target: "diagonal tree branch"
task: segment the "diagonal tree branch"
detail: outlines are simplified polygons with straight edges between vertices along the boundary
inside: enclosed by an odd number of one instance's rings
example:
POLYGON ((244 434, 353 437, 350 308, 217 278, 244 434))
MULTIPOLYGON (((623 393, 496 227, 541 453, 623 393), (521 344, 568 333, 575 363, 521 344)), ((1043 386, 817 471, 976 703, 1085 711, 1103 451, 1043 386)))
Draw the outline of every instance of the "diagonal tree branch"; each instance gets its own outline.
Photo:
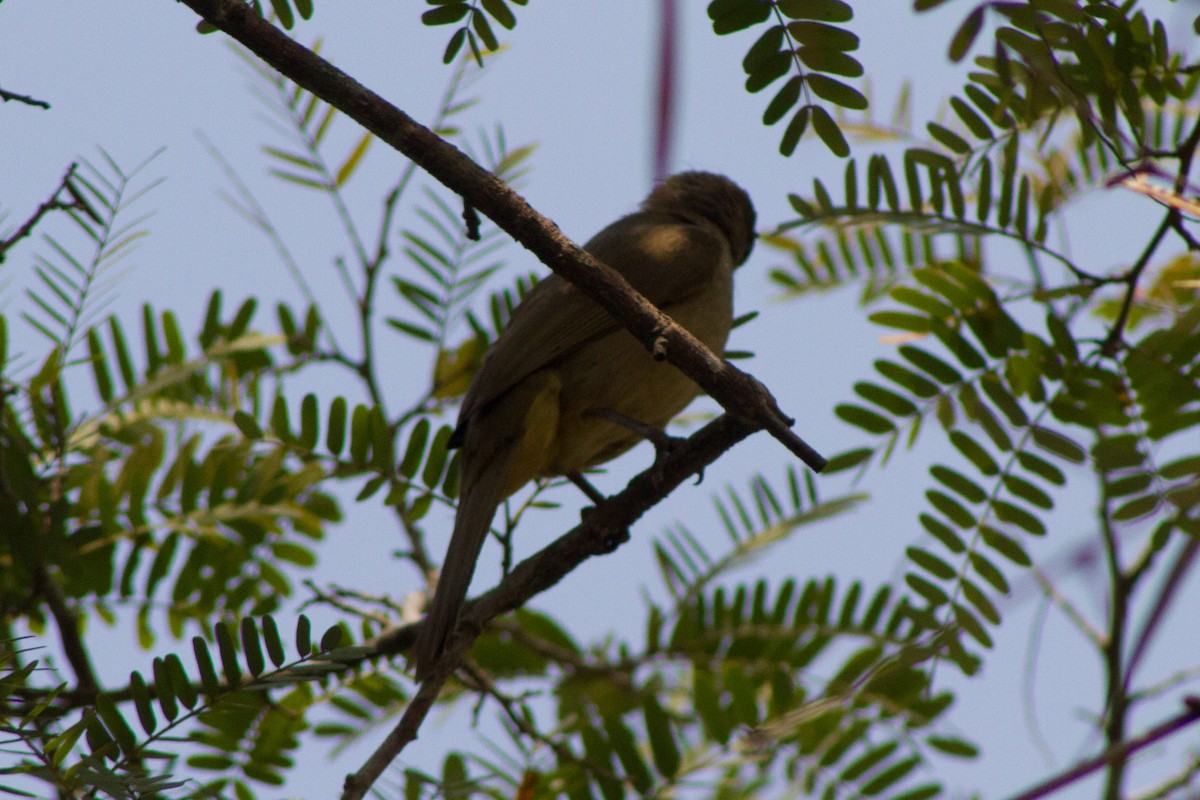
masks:
MULTIPOLYGON (((465 605, 457 632, 460 637, 470 628, 476 636, 491 619, 520 607, 532 597, 552 587, 589 557, 609 553, 627 539, 627 529, 645 513, 690 477, 700 474, 726 451, 756 430, 752 423, 725 413, 676 446, 665 459, 634 477, 623 490, 585 512, 582 523, 517 565, 498 585, 465 605)), ((414 641, 420 622, 385 631, 368 644, 374 646, 374 656, 395 655, 408 649, 414 641)), ((460 652, 453 640, 448 650, 460 652)))
MULTIPOLYGON (((582 524, 515 568, 499 585, 465 607, 459 626, 435 672, 424 681, 392 731, 356 773, 346 777, 343 798, 361 799, 403 748, 414 739, 442 688, 488 620, 515 608, 556 583, 588 557, 608 552, 628 538, 628 526, 688 477, 697 473, 741 439, 764 428, 814 470, 822 470, 826 460, 791 430, 792 420, 784 415, 769 392, 757 380, 724 362, 640 295, 622 277, 569 240, 549 219, 536 212, 512 189, 453 146, 314 53, 289 38, 240 0, 181 0, 210 23, 233 38, 292 81, 348 115, 464 199, 537 256, 545 264, 586 293, 643 343, 657 358, 669 361, 698 383, 729 412, 697 433, 662 463, 636 477, 621 493, 587 513, 582 524)), ((417 626, 407 626, 379 638, 377 654, 394 653, 411 645, 417 626)))
POLYGON ((182 0, 188 7, 233 38, 292 81, 347 114, 463 198, 466 203, 487 216, 553 270, 588 294, 655 354, 681 369, 730 412, 755 421, 815 471, 823 469, 826 460, 791 430, 792 420, 784 415, 767 389, 757 380, 720 359, 638 293, 623 278, 568 239, 552 221, 535 211, 519 194, 452 145, 324 59, 292 40, 241 0, 182 0))
POLYGON ((14 92, 0 88, 0 101, 7 102, 13 101, 36 107, 47 109, 51 108, 50 103, 30 96, 14 92))
MULTIPOLYGON (((738 417, 726 413, 678 445, 665 460, 634 477, 624 490, 585 512, 582 523, 518 565, 494 588, 466 604, 458 627, 447 644, 446 653, 412 699, 396 726, 357 772, 346 778, 342 800, 359 800, 406 745, 412 741, 445 682, 454 673, 474 641, 493 618, 523 605, 532 597, 554 585, 588 558, 608 553, 628 540, 628 528, 644 513, 691 476, 699 474, 728 449, 755 431, 754 427, 738 417)), ((393 655, 412 647, 420 623, 387 630, 373 641, 376 655, 393 655)))
POLYGON ((1094 757, 1083 761, 1063 772, 1009 799, 1011 800, 1038 800, 1118 760, 1124 760, 1139 751, 1164 739, 1178 731, 1200 720, 1200 698, 1188 696, 1184 698, 1185 710, 1134 738, 1115 743, 1094 757))
POLYGON ((53 211, 62 210, 80 210, 94 220, 99 219, 96 213, 88 204, 72 183, 78 164, 72 163, 62 178, 58 187, 48 200, 40 204, 32 214, 14 233, 0 240, 0 265, 4 262, 8 251, 21 240, 31 235, 34 229, 44 216, 53 211), (70 201, 59 199, 64 192, 70 196, 70 201))

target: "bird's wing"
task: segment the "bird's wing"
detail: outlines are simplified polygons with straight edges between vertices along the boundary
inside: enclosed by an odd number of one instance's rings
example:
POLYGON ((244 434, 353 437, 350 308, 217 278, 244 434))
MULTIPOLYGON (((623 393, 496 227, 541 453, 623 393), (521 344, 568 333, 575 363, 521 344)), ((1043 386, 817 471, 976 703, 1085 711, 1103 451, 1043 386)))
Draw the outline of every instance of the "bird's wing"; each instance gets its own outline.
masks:
MULTIPOLYGON (((453 442, 458 443, 475 410, 484 407, 532 373, 551 364, 586 343, 620 328, 610 315, 578 289, 555 274, 541 280, 514 311, 508 325, 493 344, 465 398, 453 442)), ((622 274, 643 296, 669 315, 671 304, 684 300, 705 286, 724 262, 731 269, 728 242, 714 227, 645 210, 625 217, 596 234, 584 247, 593 256, 622 274), (657 265, 653 270, 637 268, 649 263, 657 265)))

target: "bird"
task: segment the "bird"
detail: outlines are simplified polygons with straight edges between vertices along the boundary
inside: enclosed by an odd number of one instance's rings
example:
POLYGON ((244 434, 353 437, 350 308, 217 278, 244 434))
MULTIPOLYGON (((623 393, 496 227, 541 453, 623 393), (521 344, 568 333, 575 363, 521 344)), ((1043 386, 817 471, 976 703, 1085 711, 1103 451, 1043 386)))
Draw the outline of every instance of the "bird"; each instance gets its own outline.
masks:
MULTIPOLYGON (((676 367, 653 356, 644 345, 573 284, 554 273, 538 282, 518 305, 486 354, 464 397, 449 446, 460 448, 460 490, 455 522, 434 595, 410 655, 418 682, 425 679, 440 659, 457 621, 496 509, 509 496, 536 477, 576 476, 629 450, 644 437, 638 430, 660 430, 698 395, 700 388, 676 367)), ((604 228, 583 246, 591 255, 622 275, 638 292, 718 355, 722 355, 733 321, 733 270, 745 262, 754 246, 756 213, 749 195, 729 178, 711 172, 689 171, 672 175, 653 188, 638 209, 604 228)))

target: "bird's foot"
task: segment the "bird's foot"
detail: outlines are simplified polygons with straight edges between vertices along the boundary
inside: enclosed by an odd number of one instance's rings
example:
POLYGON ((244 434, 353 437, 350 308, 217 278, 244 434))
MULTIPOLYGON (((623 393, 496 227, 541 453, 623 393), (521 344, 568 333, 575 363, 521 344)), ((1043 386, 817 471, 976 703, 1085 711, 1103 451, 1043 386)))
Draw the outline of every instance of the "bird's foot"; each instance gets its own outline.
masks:
POLYGON ((608 409, 594 409, 592 413, 629 430, 649 441, 654 446, 656 455, 652 468, 652 476, 656 485, 662 484, 663 476, 662 471, 666 461, 675 448, 683 441, 682 437, 671 436, 661 429, 608 409))
POLYGON ((595 504, 600 504, 608 499, 598 490, 579 472, 567 473, 566 477, 574 484, 595 504))
POLYGON ((661 429, 654 426, 612 410, 603 408, 598 408, 591 411, 595 415, 627 429, 652 443, 661 458, 664 451, 668 452, 676 446, 680 439, 667 434, 661 429))

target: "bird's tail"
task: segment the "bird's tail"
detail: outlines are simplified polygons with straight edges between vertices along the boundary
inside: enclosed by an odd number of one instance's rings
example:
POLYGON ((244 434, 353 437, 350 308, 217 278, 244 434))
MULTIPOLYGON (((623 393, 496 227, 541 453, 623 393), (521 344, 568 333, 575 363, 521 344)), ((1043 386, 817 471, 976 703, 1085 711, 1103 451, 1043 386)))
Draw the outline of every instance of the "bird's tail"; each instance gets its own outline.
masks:
POLYGON ((443 653, 448 639, 456 625, 471 582, 477 561, 496 509, 505 497, 511 451, 500 453, 481 469, 473 470, 474 476, 463 475, 461 495, 451 539, 437 584, 434 597, 411 653, 417 681, 424 680, 443 653))

